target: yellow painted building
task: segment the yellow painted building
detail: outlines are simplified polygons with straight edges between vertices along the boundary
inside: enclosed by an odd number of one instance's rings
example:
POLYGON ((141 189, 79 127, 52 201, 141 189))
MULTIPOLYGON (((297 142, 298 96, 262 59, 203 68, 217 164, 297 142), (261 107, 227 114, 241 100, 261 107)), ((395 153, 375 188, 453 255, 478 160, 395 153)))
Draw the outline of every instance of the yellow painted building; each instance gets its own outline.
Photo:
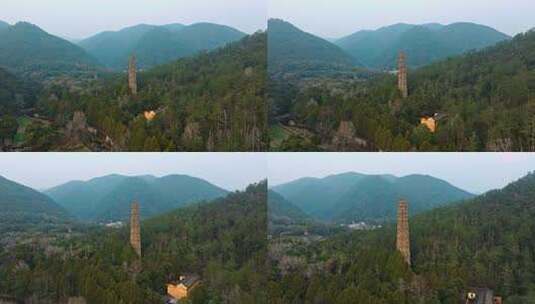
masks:
POLYGON ((148 121, 153 121, 156 116, 157 115, 155 111, 145 111, 144 114, 145 119, 148 121))
POLYGON ((180 300, 188 297, 192 290, 200 284, 200 280, 199 276, 195 275, 189 275, 185 276, 181 276, 178 282, 172 282, 167 284, 167 294, 176 300, 180 300))
POLYGON ((435 133, 437 124, 437 121, 432 117, 421 117, 420 122, 421 124, 426 126, 429 130, 431 133, 435 133))

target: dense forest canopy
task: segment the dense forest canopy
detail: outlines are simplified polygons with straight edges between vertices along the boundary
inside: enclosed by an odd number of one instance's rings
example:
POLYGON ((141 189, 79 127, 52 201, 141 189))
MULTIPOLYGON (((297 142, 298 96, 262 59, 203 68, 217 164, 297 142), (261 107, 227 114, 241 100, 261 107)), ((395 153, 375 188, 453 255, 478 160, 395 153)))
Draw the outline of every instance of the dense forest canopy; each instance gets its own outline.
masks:
MULTIPOLYGON (((409 97, 404 99, 400 96, 395 75, 375 75, 372 81, 338 82, 334 79, 328 80, 317 80, 314 85, 286 91, 286 96, 279 94, 273 102, 275 108, 287 109, 299 126, 311 132, 309 136, 292 136, 278 146, 279 150, 311 149, 328 150, 440 151, 535 151, 532 105, 535 86, 535 67, 533 59, 535 52, 535 32, 530 31, 494 46, 432 64, 416 70, 409 69, 408 84, 409 97), (421 124, 420 119, 431 117, 437 122, 435 132, 421 124)), ((269 80, 283 86, 288 86, 282 80, 269 80)), ((407 58, 411 58, 411 53, 406 53, 407 58)))
MULTIPOLYGON (((268 139, 266 127, 267 113, 264 101, 266 70, 266 34, 260 32, 223 47, 138 73, 138 91, 136 95, 131 94, 125 75, 120 74, 100 74, 100 79, 79 81, 73 79, 48 83, 40 93, 39 99, 30 116, 16 117, 23 126, 15 136, 15 144, 7 148, 16 150, 111 151, 258 151, 266 149, 268 139)), ((209 40, 205 43, 219 43, 209 40)))
MULTIPOLYGON (((500 190, 492 191, 458 205, 440 208, 410 218, 412 262, 412 268, 408 267, 395 249, 395 227, 391 225, 374 231, 359 231, 340 233, 336 236, 295 249, 284 259, 276 259, 277 253, 271 252, 272 273, 269 285, 270 303, 437 303, 458 304, 462 294, 472 287, 488 287, 504 298, 505 303, 532 303, 535 299, 534 280, 535 246, 532 197, 535 197, 535 174, 530 174, 500 190)), ((270 245, 274 249, 279 240, 274 239, 270 245)))
POLYGON ((245 191, 233 193, 224 198, 176 210, 164 215, 143 221, 141 225, 142 247, 142 258, 138 259, 128 242, 128 228, 114 229, 98 227, 88 228, 81 236, 51 239, 49 243, 35 242, 9 249, 0 248, 0 289, 3 293, 21 299, 38 299, 40 303, 56 303, 69 297, 82 296, 90 303, 163 303, 167 283, 186 273, 195 273, 201 276, 202 284, 193 291, 187 303, 263 303, 267 296, 265 292, 265 259, 267 247, 266 232, 267 222, 266 198, 267 182, 250 185, 245 191))

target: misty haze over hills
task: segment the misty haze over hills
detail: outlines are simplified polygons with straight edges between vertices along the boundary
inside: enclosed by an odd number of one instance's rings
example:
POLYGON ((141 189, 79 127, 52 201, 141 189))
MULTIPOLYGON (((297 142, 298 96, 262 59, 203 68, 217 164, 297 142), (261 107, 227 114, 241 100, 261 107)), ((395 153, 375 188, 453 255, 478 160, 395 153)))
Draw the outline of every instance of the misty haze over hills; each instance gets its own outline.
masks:
POLYGON ((402 177, 398 177, 391 175, 369 175, 350 172, 328 176, 324 178, 314 178, 306 177, 284 184, 275 186, 271 189, 280 194, 287 200, 310 216, 319 220, 349 223, 353 221, 389 221, 395 219, 397 202, 401 199, 410 201, 412 214, 415 214, 438 207, 454 203, 474 197, 475 195, 458 188, 445 181, 426 175, 410 175, 402 177))
POLYGON ((279 19, 270 19, 268 26, 269 37, 268 54, 270 62, 275 68, 280 65, 288 66, 306 62, 311 66, 321 64, 362 66, 374 70, 395 69, 398 54, 401 50, 408 54, 408 65, 412 67, 420 67, 454 55, 459 55, 471 50, 481 49, 511 38, 511 37, 487 26, 466 22, 462 22, 445 25, 434 23, 418 25, 401 23, 383 27, 377 30, 362 30, 338 39, 324 39, 313 34, 304 32, 290 23, 279 19))
POLYGON ((36 70, 46 75, 58 75, 65 72, 71 72, 81 73, 100 69, 104 67, 116 70, 125 70, 130 56, 136 55, 139 67, 146 68, 194 55, 202 51, 209 51, 239 40, 247 35, 231 27, 210 23, 198 23, 190 25, 185 25, 176 23, 159 26, 142 24, 125 28, 119 31, 107 31, 79 41, 75 43, 46 32, 37 25, 26 22, 19 22, 13 25, 0 21, 0 67, 4 67, 26 76, 36 70))
POLYGON ((55 217, 59 220, 78 220, 90 222, 107 222, 127 219, 129 215, 131 202, 138 201, 141 206, 140 215, 145 218, 160 214, 195 203, 207 201, 226 196, 229 192, 204 180, 186 175, 171 175, 160 177, 155 177, 151 175, 133 176, 126 176, 114 174, 92 179, 88 181, 71 181, 41 192, 12 181, 0 177, 0 217, 8 219, 12 224, 23 225, 25 220, 29 224, 37 224, 41 222, 55 223, 55 217))

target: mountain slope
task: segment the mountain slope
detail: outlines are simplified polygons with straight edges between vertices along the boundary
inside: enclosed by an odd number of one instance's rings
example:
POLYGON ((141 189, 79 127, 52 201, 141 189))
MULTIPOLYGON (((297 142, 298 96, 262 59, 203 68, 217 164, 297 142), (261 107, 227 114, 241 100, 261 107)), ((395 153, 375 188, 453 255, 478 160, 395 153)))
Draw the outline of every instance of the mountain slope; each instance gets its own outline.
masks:
POLYGON ((72 73, 80 73, 88 70, 96 65, 96 61, 91 57, 81 48, 63 39, 54 36, 47 33, 38 27, 32 24, 24 22, 20 22, 16 24, 0 31, 0 66, 12 71, 26 76, 39 77, 43 77, 52 76, 57 74, 72 73))
POLYGON ((282 220, 286 220, 289 222, 301 222, 310 218, 303 211, 276 192, 269 189, 268 194, 268 212, 269 222, 274 222, 282 220))
POLYGON ((106 66, 125 69, 128 58, 131 54, 131 51, 142 37, 156 27, 151 25, 141 24, 136 26, 125 28, 119 31, 114 32, 110 31, 100 33, 79 42, 78 44, 90 54, 106 66))
POLYGON ((273 190, 280 194, 289 201, 308 214, 315 215, 323 213, 327 210, 331 209, 334 205, 350 187, 354 186, 364 175, 354 172, 329 176, 321 179, 317 178, 303 178, 287 183, 273 187, 273 190))
MULTIPOLYGON (((83 92, 73 95, 68 92, 54 91, 55 96, 46 95, 40 104, 57 118, 58 111, 56 98, 67 101, 73 106, 62 112, 63 117, 73 117, 74 111, 83 111, 86 115, 88 124, 97 129, 100 135, 106 134, 113 142, 113 148, 108 145, 104 146, 94 140, 82 138, 76 145, 89 150, 152 151, 265 151, 267 144, 267 109, 265 105, 266 83, 266 33, 256 33, 209 52, 204 52, 147 70, 137 72, 138 90, 136 97, 129 94, 128 84, 125 73, 116 73, 108 77, 96 81, 96 92, 83 92), (144 111, 154 111, 155 115, 152 120, 147 120, 144 115, 144 111)), ((61 141, 57 140, 51 149, 64 150, 61 141)), ((65 121, 57 119, 58 125, 65 126, 65 121)))
POLYGON ((45 195, 35 190, 12 181, 0 176, 0 231, 8 228, 12 231, 17 229, 17 227, 45 224, 68 219, 67 212, 61 206, 45 195))
POLYGON ((110 175, 92 179, 86 182, 82 181, 72 181, 47 190, 44 193, 55 200, 59 204, 67 210, 73 215, 81 219, 88 219, 94 216, 96 207, 101 200, 127 178, 126 176, 116 175, 110 175))
POLYGON ((142 24, 115 32, 104 32, 84 40, 78 44, 109 68, 124 70, 127 65, 129 57, 135 53, 138 67, 145 68, 175 60, 184 57, 193 55, 201 51, 209 51, 223 46, 231 42, 239 40, 245 36, 245 34, 231 27, 209 23, 198 23, 187 26, 180 24, 170 24, 161 26, 147 25, 142 24))
POLYGON ((410 175, 392 180, 385 179, 383 176, 375 176, 367 177, 363 179, 344 194, 336 203, 333 208, 334 213, 330 213, 335 220, 341 220, 346 222, 354 220, 358 221, 365 220, 395 220, 397 212, 397 203, 400 199, 404 199, 410 202, 412 214, 416 214, 428 210, 467 199, 473 197, 473 195, 450 184, 442 180, 430 176, 420 175, 410 175))
POLYGON ((39 90, 39 86, 31 82, 22 80, 6 70, 0 67, 0 113, 5 114, 14 113, 22 109, 33 106, 37 98, 37 94, 39 90))
MULTIPOLYGON (((535 225, 532 219, 535 215, 533 199, 535 195, 535 174, 531 173, 500 190, 492 191, 457 205, 440 208, 410 218, 410 227, 412 264, 408 268, 396 248, 396 228, 394 224, 372 232, 357 231, 339 235, 328 240, 314 243, 306 248, 301 248, 294 259, 302 259, 319 270, 306 272, 298 268, 287 274, 282 274, 272 281, 271 301, 279 303, 314 303, 313 299, 333 299, 343 303, 460 303, 460 295, 465 295, 470 288, 479 287, 490 288, 507 303, 529 303, 533 301, 535 270, 532 266, 535 262, 535 225), (275 292, 281 286, 290 286, 287 282, 299 282, 279 293, 275 292), (317 282, 338 282, 327 289, 317 282)), ((409 211, 412 215, 413 207, 409 201, 409 211)))
POLYGON ((355 61, 339 47, 323 39, 308 33, 302 31, 291 24, 282 20, 276 19, 270 19, 268 23, 268 66, 271 73, 282 71, 290 70, 304 66, 310 69, 321 69, 339 67, 348 68, 354 65, 355 61))
POLYGON ((443 205, 472 197, 473 195, 451 185, 444 181, 428 176, 412 175, 399 178, 389 175, 366 175, 355 173, 347 173, 331 176, 321 179, 306 178, 272 188, 308 214, 318 219, 344 222, 377 220, 386 221, 394 219, 396 214, 396 204, 401 198, 410 201, 414 214, 443 205))
POLYGON ((84 182, 71 182, 46 191, 46 194, 53 198, 66 209, 80 219, 101 221, 114 220, 123 220, 128 217, 130 210, 130 205, 134 200, 140 203, 140 211, 142 218, 162 213, 188 204, 216 198, 225 195, 226 191, 203 180, 185 175, 173 175, 157 178, 150 176, 143 176, 129 177, 118 175, 111 175, 84 182))
POLYGON ((336 41, 336 44, 368 67, 375 69, 396 69, 398 52, 402 51, 406 52, 408 65, 414 67, 426 65, 444 58, 464 53, 470 50, 475 50, 494 45, 502 41, 512 38, 492 28, 478 24, 462 22, 447 25, 433 24, 414 25, 408 24, 397 24, 381 28, 375 31, 360 31, 336 41))
POLYGON ((39 294, 40 302, 66 302, 68 297, 84 297, 88 303, 128 303, 137 304, 162 302, 166 284, 177 279, 182 275, 195 273, 200 276, 202 283, 187 296, 190 303, 218 303, 222 298, 231 303, 255 303, 256 299, 267 298, 265 291, 266 275, 265 271, 267 244, 266 185, 264 181, 210 202, 179 209, 141 222, 142 257, 138 257, 131 248, 129 241, 129 227, 115 229, 95 227, 89 232, 79 237, 67 240, 59 244, 55 252, 45 252, 41 247, 22 245, 15 250, 0 249, 0 289, 4 294, 20 298, 22 302, 39 294), (26 283, 27 288, 20 288, 12 282, 26 283), (55 282, 49 286, 39 283, 44 281, 55 282), (20 265, 28 265, 22 272, 20 265), (137 280, 131 280, 134 274, 137 280))
POLYGON ((7 28, 11 25, 1 20, 0 21, 0 30, 2 30, 7 28))

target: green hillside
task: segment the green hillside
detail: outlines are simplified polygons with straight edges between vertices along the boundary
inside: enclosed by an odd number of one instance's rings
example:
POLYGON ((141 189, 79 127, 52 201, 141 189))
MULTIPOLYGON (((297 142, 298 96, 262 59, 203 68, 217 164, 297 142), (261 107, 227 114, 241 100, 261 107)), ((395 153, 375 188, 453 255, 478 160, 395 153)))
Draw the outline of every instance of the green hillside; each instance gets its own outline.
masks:
POLYGON ((8 23, 1 20, 0 21, 0 30, 2 30, 9 27, 11 25, 9 24, 8 23))
POLYGON ((129 244, 128 228, 116 229, 94 228, 82 236, 57 244, 57 253, 46 255, 41 248, 23 245, 19 245, 15 250, 0 249, 0 291, 23 300, 38 297, 40 302, 61 302, 72 296, 83 296, 89 304, 142 303, 163 303, 167 283, 184 274, 195 273, 201 277, 202 283, 190 296, 189 303, 265 303, 266 295, 263 288, 266 282, 265 263, 267 245, 266 234, 266 181, 249 187, 244 191, 236 192, 212 202, 180 209, 141 222, 142 258, 138 260, 129 244))
POLYGON ((364 178, 346 192, 336 203, 327 215, 335 219, 347 222, 353 220, 357 221, 374 220, 394 220, 396 217, 396 205, 391 203, 404 199, 408 200, 411 204, 411 211, 415 214, 449 204, 454 203, 473 197, 473 195, 450 184, 442 180, 430 176, 420 175, 410 175, 390 180, 383 177, 385 176, 372 176, 364 178))
POLYGON ((270 222, 284 221, 291 222, 302 222, 308 220, 309 216, 307 215, 295 205, 285 199, 281 195, 274 191, 270 190, 268 193, 268 216, 270 222))
POLYGON ((69 219, 67 211, 47 196, 37 191, 25 186, 9 180, 0 176, 0 232, 11 231, 26 230, 32 227, 44 227, 49 224, 64 222, 69 219))
POLYGON ((35 25, 24 22, 20 22, 12 26, 0 30, 0 66, 23 76, 41 79, 53 76, 69 74, 75 75, 95 70, 96 61, 81 48, 63 39, 54 36, 47 33, 35 25))
POLYGON ((202 51, 209 51, 224 46, 229 43, 242 39, 245 34, 231 27, 209 23, 198 23, 190 25, 174 24, 159 26, 143 24, 123 29, 116 32, 103 32, 82 41, 78 44, 105 65, 115 70, 124 70, 128 64, 129 57, 134 54, 137 58, 137 63, 140 68, 147 68, 172 61, 180 58, 194 55, 202 51))
POLYGON ((22 80, 6 70, 0 67, 0 111, 3 115, 16 113, 25 108, 32 107, 35 103, 37 99, 37 95, 39 90, 39 86, 29 81, 22 80))
POLYGON ((409 96, 403 100, 397 88, 397 76, 385 74, 371 81, 348 84, 340 83, 336 91, 327 83, 298 92, 295 97, 289 96, 292 106, 289 114, 316 134, 317 145, 332 146, 333 139, 341 121, 351 121, 355 128, 355 137, 367 142, 366 150, 401 151, 535 151, 535 139, 533 95, 535 91, 535 63, 532 59, 535 53, 535 31, 530 31, 488 48, 434 63, 416 70, 409 70, 408 83, 409 96), (435 134, 420 124, 420 117, 436 115, 439 120, 435 134), (309 100, 316 100, 317 104, 310 104, 309 100))
POLYGON ((84 49, 95 58, 104 65, 110 67, 123 70, 127 67, 128 58, 131 54, 132 50, 143 36, 156 27, 151 25, 141 24, 136 26, 125 28, 117 32, 110 31, 102 32, 79 42, 78 45, 84 49))
MULTIPOLYGON (((88 124, 97 129, 103 140, 107 135, 113 143, 113 147, 95 147, 94 142, 86 141, 77 144, 89 150, 142 151, 257 151, 264 150, 267 143, 265 95, 266 61, 266 33, 257 33, 216 50, 183 59, 145 71, 138 71, 138 93, 135 97, 130 94, 125 75, 118 75, 97 82, 93 92, 67 92, 59 87, 50 88, 44 96, 52 96, 41 100, 40 105, 47 117, 55 117, 59 129, 71 120, 75 111, 81 111, 86 113, 88 124), (144 111, 154 111, 155 117, 150 121, 144 117, 144 111)), ((63 150, 62 138, 52 140, 54 149, 63 150)))
MULTIPOLYGON (((461 295, 471 287, 487 287, 493 289, 495 294, 503 297, 505 303, 532 303, 535 299, 534 274, 535 251, 533 198, 535 194, 535 175, 531 174, 500 190, 492 191, 461 204, 438 209, 410 218, 412 262, 412 271, 407 267, 395 249, 395 227, 391 226, 372 232, 359 231, 343 234, 321 243, 315 243, 295 255, 306 259, 305 265, 315 265, 320 271, 308 266, 295 268, 291 273, 284 275, 280 273, 274 275, 270 284, 271 301, 277 303, 316 303, 324 301, 331 303, 428 303, 457 304, 461 295), (279 290, 280 285, 287 287, 279 290), (330 282, 325 285, 320 282, 330 282)), ((412 216, 412 207, 409 201, 409 211, 412 216)))
POLYGON ((414 25, 408 24, 397 24, 381 28, 375 31, 360 31, 336 41, 335 43, 369 68, 376 69, 397 69, 397 59, 399 51, 404 51, 407 56, 407 62, 410 67, 424 66, 442 59, 464 53, 468 51, 480 49, 497 44, 499 42, 512 38, 489 27, 472 23, 459 22, 447 25, 433 24, 414 25))
POLYGON ((446 204, 455 202, 472 197, 470 193, 457 188, 446 182, 429 176, 413 175, 398 178, 390 175, 366 175, 355 173, 346 173, 319 179, 305 178, 273 188, 276 191, 307 213, 317 219, 328 221, 338 221, 348 223, 355 221, 389 221, 395 219, 396 213, 396 206, 391 203, 405 198, 410 201, 414 214, 446 204))
POLYGON ((142 217, 147 217, 155 215, 190 204, 213 199, 225 195, 227 191, 200 179, 184 175, 171 175, 159 178, 148 176, 129 177, 118 175, 103 176, 86 182, 70 182, 46 191, 45 192, 73 215, 82 220, 103 221, 123 220, 128 218, 132 201, 142 202, 140 212, 142 217))
POLYGON ((291 24, 282 20, 276 19, 270 19, 268 23, 268 64, 270 73, 276 73, 288 71, 303 70, 312 70, 316 69, 325 70, 343 68, 351 68, 355 63, 353 59, 341 49, 337 46, 323 39, 308 33, 302 31, 291 24))
POLYGON ((303 178, 287 183, 273 187, 273 190, 279 193, 285 198, 307 213, 313 215, 318 215, 323 213, 327 210, 333 208, 335 203, 340 199, 347 190, 359 182, 360 179, 365 176, 361 174, 351 172, 342 174, 332 175, 321 179, 317 178, 303 178))

